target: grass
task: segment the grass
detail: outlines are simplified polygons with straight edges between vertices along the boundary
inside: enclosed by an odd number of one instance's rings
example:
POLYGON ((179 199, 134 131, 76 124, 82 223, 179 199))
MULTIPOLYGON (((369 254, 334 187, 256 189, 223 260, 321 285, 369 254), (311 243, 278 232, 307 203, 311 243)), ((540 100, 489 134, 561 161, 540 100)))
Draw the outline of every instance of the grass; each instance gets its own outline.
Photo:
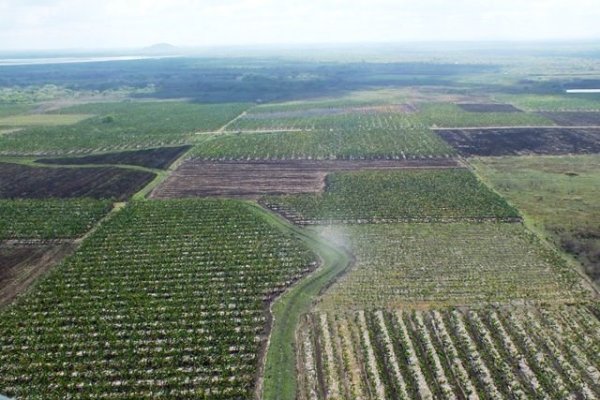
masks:
POLYGON ((600 111, 600 95, 594 94, 552 94, 546 95, 521 94, 517 95, 495 95, 498 100, 512 104, 518 108, 529 111, 600 111))
POLYGON ((328 175, 326 182, 326 192, 321 194, 307 194, 265 197, 262 201, 271 208, 277 210, 296 222, 305 224, 324 223, 343 223, 417 221, 486 220, 511 220, 519 218, 518 211, 506 203, 504 199, 488 189, 467 169, 457 168, 442 170, 371 171, 336 173, 328 175))
POLYGON ((0 126, 17 127, 40 126, 55 126, 72 125, 78 123, 94 116, 91 114, 30 114, 28 115, 17 115, 0 118, 0 126))
POLYGON ((600 283, 600 209, 598 198, 598 189, 600 185, 600 155, 582 155, 580 156, 553 156, 482 158, 473 161, 476 171, 499 192, 524 213, 535 228, 543 230, 548 238, 564 250, 573 255, 582 263, 586 271, 596 282, 600 283))
POLYGON ((514 303, 529 301, 563 302, 576 300, 586 296, 580 277, 554 250, 546 248, 537 238, 520 224, 494 223, 459 223, 433 224, 417 223, 413 224, 343 225, 321 228, 324 236, 351 247, 356 258, 356 265, 324 294, 318 309, 324 310, 398 307, 407 308, 430 308, 463 305, 476 305, 499 302, 514 303))

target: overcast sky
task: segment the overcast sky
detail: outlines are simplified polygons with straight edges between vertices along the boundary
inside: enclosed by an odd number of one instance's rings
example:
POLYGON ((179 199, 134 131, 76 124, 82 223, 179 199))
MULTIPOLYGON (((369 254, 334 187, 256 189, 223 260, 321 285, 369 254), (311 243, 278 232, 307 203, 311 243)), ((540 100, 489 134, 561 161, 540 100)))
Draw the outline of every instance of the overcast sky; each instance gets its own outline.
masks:
POLYGON ((181 46, 206 46, 287 43, 400 42, 404 41, 471 40, 600 39, 600 0, 130 0, 0 0, 0 50, 41 49, 141 47, 160 42, 166 42, 181 46))

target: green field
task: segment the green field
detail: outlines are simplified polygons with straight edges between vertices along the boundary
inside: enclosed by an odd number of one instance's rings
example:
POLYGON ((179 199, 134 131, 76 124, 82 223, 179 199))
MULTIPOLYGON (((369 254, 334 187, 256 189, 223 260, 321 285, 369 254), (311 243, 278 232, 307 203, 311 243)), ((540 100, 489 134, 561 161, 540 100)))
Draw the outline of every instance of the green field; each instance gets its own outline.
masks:
POLYGON ((521 94, 519 95, 496 95, 497 99, 514 105, 518 108, 530 111, 600 111, 600 96, 596 94, 553 94, 543 95, 521 94))
POLYGON ((279 212, 297 223, 304 224, 327 223, 346 223, 417 221, 492 220, 513 220, 519 218, 518 211, 507 204, 505 200, 487 188, 469 170, 458 168, 442 170, 369 171, 330 174, 327 178, 325 193, 266 197, 260 200, 270 208, 279 212))
POLYGON ((435 224, 417 223, 413 224, 340 225, 322 228, 325 239, 350 247, 356 259, 356 265, 324 294, 316 307, 321 310, 367 309, 392 307, 413 308, 432 308, 453 305, 474 305, 493 302, 517 303, 527 301, 568 302, 585 298, 585 293, 580 285, 581 279, 554 250, 544 247, 540 241, 520 224, 494 223, 457 223, 435 224))
POLYGON ((297 240, 273 226, 243 203, 231 201, 191 201, 141 202, 129 205, 97 230, 68 261, 59 266, 29 294, 0 314, 0 391, 12 397, 64 399, 77 390, 78 396, 149 399, 160 393, 168 398, 187 399, 209 398, 214 399, 250 398, 254 388, 260 347, 265 334, 267 301, 315 267, 315 257, 297 240))
POLYGON ((584 155, 582 156, 565 156, 482 158, 474 162, 479 174, 515 206, 522 210, 536 228, 544 231, 551 240, 564 250, 574 255, 581 262, 589 276, 600 283, 600 204, 598 200, 600 195, 600 155, 584 155))
POLYGON ((194 133, 198 131, 218 129, 249 107, 245 104, 225 104, 207 105, 178 102, 122 102, 118 103, 101 103, 81 105, 62 109, 54 114, 56 119, 71 114, 93 114, 97 116, 69 126, 57 127, 48 126, 31 128, 12 134, 4 134, 0 139, 0 153, 11 154, 64 154, 69 152, 82 153, 161 146, 191 142, 195 137, 194 133))
POLYGON ((73 125, 94 116, 91 114, 31 114, 27 115, 16 115, 0 118, 0 126, 11 127, 45 126, 52 126, 73 125))
POLYGON ((74 238, 82 235, 91 229, 98 220, 108 213, 112 206, 111 201, 87 199, 70 199, 60 200, 56 199, 40 200, 0 200, 0 240, 13 239, 47 239, 74 238))

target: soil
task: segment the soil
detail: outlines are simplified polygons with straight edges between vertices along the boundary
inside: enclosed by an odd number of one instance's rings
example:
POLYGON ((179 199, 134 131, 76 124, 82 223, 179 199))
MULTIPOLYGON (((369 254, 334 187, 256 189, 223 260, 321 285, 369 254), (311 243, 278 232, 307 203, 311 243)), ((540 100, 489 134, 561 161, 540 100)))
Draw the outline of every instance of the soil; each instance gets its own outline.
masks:
POLYGON ((457 105, 463 110, 469 112, 476 112, 480 113, 493 112, 510 113, 523 112, 512 105, 508 104, 480 103, 462 103, 457 105))
POLYGON ((493 128, 471 129, 447 129, 435 130, 438 134, 464 156, 493 156, 536 154, 549 155, 577 154, 600 153, 600 128, 548 128, 532 127, 530 128, 493 128))
POLYGON ((312 193, 323 191, 327 174, 331 172, 363 170, 378 170, 424 168, 456 168, 460 166, 456 160, 450 159, 401 160, 327 161, 296 160, 282 161, 230 162, 211 162, 191 159, 184 162, 172 175, 153 191, 150 197, 160 199, 195 197, 226 197, 255 199, 265 195, 312 193))
POLYGON ((32 167, 18 164, 0 163, 0 198, 64 198, 87 197, 99 199, 107 199, 124 200, 138 191, 155 178, 155 173, 112 167, 76 168, 54 168, 32 167))
POLYGON ((600 126, 600 112, 541 112, 539 114, 553 121, 559 125, 564 126, 600 126))
POLYGON ((110 153, 79 157, 49 158, 36 160, 37 163, 50 164, 73 165, 96 164, 107 164, 132 165, 160 169, 166 169, 185 152, 191 148, 191 146, 180 146, 178 147, 168 147, 110 153))
POLYGON ((8 244, 4 243, 0 244, 0 307, 9 304, 17 296, 25 291, 34 281, 51 268, 73 252, 76 246, 74 243, 68 242, 69 243, 42 245, 14 244, 8 244))

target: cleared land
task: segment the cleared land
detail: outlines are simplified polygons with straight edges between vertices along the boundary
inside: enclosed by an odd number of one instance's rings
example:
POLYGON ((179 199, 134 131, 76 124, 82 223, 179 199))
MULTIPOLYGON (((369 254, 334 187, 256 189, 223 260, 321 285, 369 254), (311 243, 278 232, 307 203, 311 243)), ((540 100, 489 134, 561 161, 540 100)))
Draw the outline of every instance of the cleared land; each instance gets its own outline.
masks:
POLYGON ((208 398, 215 399, 251 398, 254 390, 260 351, 264 343, 269 300, 315 268, 317 263, 311 252, 300 242, 269 223, 245 204, 232 201, 188 201, 144 201, 127 206, 90 236, 73 256, 59 266, 30 293, 0 315, 0 388, 11 397, 63 399, 76 392, 79 397, 97 397, 98 393, 111 398, 153 399, 159 393, 165 398, 188 399, 208 398))
POLYGON ((26 115, 18 115, 0 118, 0 126, 16 127, 39 126, 57 126, 72 125, 93 117, 93 114, 30 114, 26 115))
MULTIPOLYGON (((0 243, 0 307, 7 305, 23 292, 41 276, 52 267, 57 264, 68 255, 72 253, 75 248, 74 244, 67 242, 58 244, 42 245, 12 244, 4 244, 0 243)), ((5 348, 1 348, 3 353, 5 348)))
POLYGON ((461 154, 465 156, 495 156, 533 154, 550 155, 557 154, 577 154, 596 153, 600 152, 600 128, 490 128, 488 129, 444 129, 435 131, 439 135, 451 145, 461 154))
POLYGON ((470 112, 478 112, 482 113, 491 112, 503 112, 508 113, 519 112, 523 112, 512 105, 508 104, 484 103, 459 103, 458 106, 465 111, 470 112))
POLYGON ((299 334, 299 399, 394 399, 562 399, 595 398, 600 396, 600 354, 597 350, 600 343, 600 324, 597 305, 555 307, 520 307, 486 308, 473 310, 429 311, 377 310, 342 313, 319 313, 306 316, 299 334))
POLYGON ((91 229, 102 217, 108 213, 112 206, 112 202, 105 200, 81 199, 56 199, 34 200, 25 199, 17 200, 8 200, 0 199, 0 240, 13 239, 59 239, 79 237, 91 229))
POLYGON ((81 157, 47 158, 36 160, 36 162, 46 164, 74 165, 97 164, 126 165, 134 165, 149 168, 166 169, 185 152, 191 148, 191 146, 180 146, 176 147, 167 147, 151 149, 92 155, 81 157))
POLYGON ((478 173, 498 191, 525 214, 537 228, 543 230, 551 240, 564 250, 573 255, 580 261, 588 275, 598 283, 600 282, 600 155, 587 155, 585 156, 566 156, 482 158, 474 161, 478 173))
POLYGON ((113 167, 85 168, 55 168, 33 167, 18 164, 0 163, 0 198, 10 199, 23 198, 39 199, 44 198, 67 198, 86 197, 100 199, 109 199, 122 200, 129 197, 141 189, 155 177, 155 173, 113 167))
POLYGON ((170 198, 215 196, 253 198, 268 194, 283 194, 321 192, 324 188, 326 174, 337 171, 374 170, 428 168, 454 168, 459 166, 454 159, 408 160, 321 161, 299 160, 260 162, 214 162, 191 159, 181 164, 152 194, 151 198, 170 198))
POLYGON ((520 219, 517 210, 507 204, 506 201, 483 185, 470 171, 462 168, 441 169, 420 169, 389 171, 366 171, 335 173, 327 176, 325 193, 281 196, 269 196, 261 199, 261 203, 298 224, 368 223, 419 221, 424 222, 435 221, 476 220, 499 220, 514 221, 520 219))
POLYGON ((600 126, 600 112, 544 112, 539 114, 541 114, 550 119, 559 125, 566 126, 600 126))
POLYGON ((438 224, 416 223, 411 224, 339 225, 323 228, 325 238, 349 246, 356 258, 356 265, 325 292, 317 308, 323 310, 378 308, 394 307, 415 308, 478 304, 492 302, 510 302, 533 301, 566 302, 577 300, 586 295, 579 275, 554 251, 545 247, 520 224, 494 223, 456 223, 438 224))
POLYGON ((3 134, 0 138, 0 153, 12 155, 58 155, 116 151, 186 144, 194 140, 194 133, 198 131, 216 130, 243 112, 250 105, 244 104, 198 104, 179 102, 130 102, 86 104, 63 109, 56 112, 57 118, 64 114, 80 113, 97 115, 73 125, 57 127, 46 126, 29 128, 14 134, 3 134))

